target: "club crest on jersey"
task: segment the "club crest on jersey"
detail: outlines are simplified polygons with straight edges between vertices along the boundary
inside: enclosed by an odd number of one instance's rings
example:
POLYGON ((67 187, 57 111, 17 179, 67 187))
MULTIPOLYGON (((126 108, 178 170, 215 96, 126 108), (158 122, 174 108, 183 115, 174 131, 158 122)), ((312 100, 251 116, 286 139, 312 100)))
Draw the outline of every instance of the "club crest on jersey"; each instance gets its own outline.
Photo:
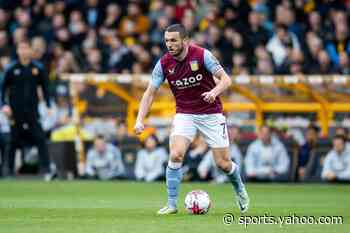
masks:
POLYGON ((197 60, 192 60, 194 61, 190 61, 190 66, 192 71, 197 71, 199 69, 199 65, 197 60))

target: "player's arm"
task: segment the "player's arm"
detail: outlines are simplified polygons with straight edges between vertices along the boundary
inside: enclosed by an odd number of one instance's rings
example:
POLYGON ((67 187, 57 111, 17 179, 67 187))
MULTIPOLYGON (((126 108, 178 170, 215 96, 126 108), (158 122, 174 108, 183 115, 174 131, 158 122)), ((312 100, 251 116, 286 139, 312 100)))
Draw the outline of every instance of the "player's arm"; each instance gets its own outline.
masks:
POLYGON ((150 83, 147 88, 141 100, 139 110, 136 121, 135 127, 134 127, 136 134, 140 134, 144 129, 144 123, 143 123, 145 118, 148 113, 153 102, 154 97, 156 93, 157 89, 150 83))
POLYGON ((152 73, 152 80, 150 81, 148 86, 141 100, 139 110, 136 121, 134 129, 136 134, 140 134, 144 129, 144 120, 148 113, 153 102, 154 98, 155 95, 161 84, 164 80, 163 72, 162 71, 160 61, 158 61, 152 73))
POLYGON ((231 79, 224 70, 225 69, 221 69, 215 74, 215 78, 217 78, 216 87, 213 89, 212 90, 216 96, 220 95, 222 93, 231 86, 232 82, 231 79))
POLYGON ((216 58, 207 50, 205 50, 204 55, 204 63, 207 70, 211 72, 214 76, 214 78, 216 85, 211 91, 203 93, 204 100, 210 103, 214 102, 217 96, 218 96, 226 90, 232 83, 231 79, 224 70, 216 58))

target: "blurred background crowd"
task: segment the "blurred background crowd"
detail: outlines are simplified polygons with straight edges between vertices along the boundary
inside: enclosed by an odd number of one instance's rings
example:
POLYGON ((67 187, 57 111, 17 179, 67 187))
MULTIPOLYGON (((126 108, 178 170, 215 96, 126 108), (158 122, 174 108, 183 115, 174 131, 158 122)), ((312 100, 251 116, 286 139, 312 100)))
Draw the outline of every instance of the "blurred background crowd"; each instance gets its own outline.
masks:
POLYGON ((323 0, 278 0, 274 1, 258 0, 235 0, 213 1, 207 0, 168 0, 139 1, 59 0, 15 0, 13 1, 0 1, 0 62, 2 68, 14 55, 14 45, 25 38, 30 38, 35 52, 35 58, 45 63, 51 72, 52 77, 69 72, 126 73, 149 73, 165 50, 162 37, 166 27, 173 23, 182 23, 190 33, 192 39, 198 44, 211 50, 219 59, 230 74, 287 74, 310 73, 326 74, 333 73, 349 74, 349 31, 347 10, 350 5, 349 1, 323 0))
MULTIPOLYGON (((349 17, 350 1, 324 0, 252 0, 248 1, 240 0, 213 1, 209 0, 165 0, 139 1, 79 0, 0 0, 0 84, 2 74, 7 64, 16 57, 15 48, 18 42, 29 39, 34 52, 33 57, 42 62, 49 72, 55 112, 53 116, 47 117, 44 103, 40 108, 44 128, 49 134, 51 130, 68 124, 73 120, 68 88, 60 79, 62 73, 102 73, 149 74, 158 60, 166 50, 163 40, 163 34, 166 27, 173 23, 182 23, 188 31, 193 42, 210 50, 220 61, 227 72, 232 75, 247 74, 267 75, 278 74, 350 74, 349 58, 350 50, 349 17)), ((350 180, 350 157, 349 134, 345 128, 336 129, 335 135, 324 149, 317 147, 320 138, 317 126, 310 126, 294 145, 288 142, 288 137, 272 130, 268 127, 263 127, 258 134, 248 138, 249 143, 238 143, 239 127, 232 127, 232 155, 243 167, 245 178, 252 180, 273 180, 277 181, 296 180, 350 180)), ((109 135, 95 135, 93 144, 86 156, 86 165, 80 175, 99 179, 128 178, 149 181, 162 179, 164 175, 164 165, 167 160, 167 142, 165 137, 162 148, 156 136, 147 137, 142 143, 128 134, 124 123, 118 123, 112 127, 100 128, 98 132, 106 132, 112 129, 114 138, 109 135), (130 144, 137 149, 131 152, 124 147, 130 144)), ((213 180, 224 183, 225 177, 213 167, 213 161, 206 145, 199 135, 188 154, 184 169, 186 180, 213 180)), ((4 142, 9 130, 9 123, 5 116, 0 113, 0 132, 4 142)))

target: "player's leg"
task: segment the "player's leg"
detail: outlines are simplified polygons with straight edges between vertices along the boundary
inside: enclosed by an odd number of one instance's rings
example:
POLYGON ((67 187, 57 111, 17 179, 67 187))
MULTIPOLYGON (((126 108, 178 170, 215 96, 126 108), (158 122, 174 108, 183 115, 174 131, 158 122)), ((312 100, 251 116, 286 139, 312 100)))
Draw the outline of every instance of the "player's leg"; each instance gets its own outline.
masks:
POLYGON ((226 173, 233 186, 235 192, 238 199, 238 203, 241 213, 247 211, 249 204, 249 198, 244 185, 241 178, 239 168, 231 159, 229 148, 229 141, 226 123, 226 118, 221 114, 207 114, 209 115, 198 116, 198 120, 196 122, 197 127, 203 135, 210 148, 212 149, 213 155, 217 166, 226 173))
POLYGON ((170 150, 168 165, 166 169, 166 181, 168 197, 168 201, 167 206, 161 209, 156 213, 160 214, 171 214, 177 212, 177 203, 179 188, 182 178, 182 172, 181 168, 184 157, 187 150, 196 133, 196 129, 194 126, 190 115, 181 114, 177 114, 174 119, 173 123, 173 127, 169 142, 170 150))
POLYGON ((248 210, 249 204, 249 198, 244 184, 241 179, 239 166, 230 159, 230 152, 228 147, 224 148, 212 148, 212 150, 215 162, 218 167, 219 168, 226 173, 229 179, 233 186, 235 192, 238 199, 238 205, 239 207, 241 212, 245 212, 248 210))
POLYGON ((166 180, 168 199, 167 206, 159 210, 157 214, 169 214, 177 212, 177 203, 179 188, 182 178, 182 171, 181 169, 184 156, 189 146, 191 141, 185 137, 177 135, 173 135, 170 139, 170 152, 168 165, 166 169, 166 180))

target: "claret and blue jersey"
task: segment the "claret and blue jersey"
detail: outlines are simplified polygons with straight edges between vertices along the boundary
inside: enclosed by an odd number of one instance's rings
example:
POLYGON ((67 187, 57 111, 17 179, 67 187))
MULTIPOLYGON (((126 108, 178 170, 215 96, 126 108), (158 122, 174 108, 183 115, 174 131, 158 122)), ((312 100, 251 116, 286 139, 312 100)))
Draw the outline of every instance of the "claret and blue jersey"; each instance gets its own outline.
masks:
POLYGON ((211 104, 203 100, 202 93, 209 91, 215 87, 215 83, 213 75, 222 69, 223 69, 217 59, 213 56, 211 52, 203 48, 191 44, 188 49, 188 53, 185 58, 181 61, 176 60, 167 52, 157 63, 152 73, 152 80, 151 82, 154 87, 159 88, 166 78, 168 82, 175 98, 176 102, 176 113, 202 114, 222 113, 222 105, 220 99, 217 97, 216 101, 211 104))

